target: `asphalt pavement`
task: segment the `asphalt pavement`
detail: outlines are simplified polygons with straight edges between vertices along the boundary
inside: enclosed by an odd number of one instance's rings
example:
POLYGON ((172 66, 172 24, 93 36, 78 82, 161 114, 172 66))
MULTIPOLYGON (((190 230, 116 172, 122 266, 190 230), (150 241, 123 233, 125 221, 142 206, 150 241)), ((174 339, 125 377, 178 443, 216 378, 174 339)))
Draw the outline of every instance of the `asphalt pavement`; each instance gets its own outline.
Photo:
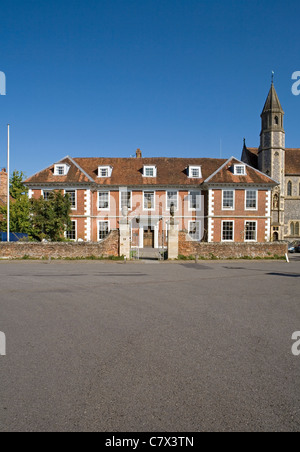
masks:
POLYGON ((31 431, 171 432, 230 431, 300 431, 300 358, 292 354, 292 334, 300 329, 300 261, 296 255, 290 262, 240 261, 163 264, 157 263, 51 262, 0 262, 0 332, 5 332, 7 344, 6 356, 0 356, 0 432, 31 431))

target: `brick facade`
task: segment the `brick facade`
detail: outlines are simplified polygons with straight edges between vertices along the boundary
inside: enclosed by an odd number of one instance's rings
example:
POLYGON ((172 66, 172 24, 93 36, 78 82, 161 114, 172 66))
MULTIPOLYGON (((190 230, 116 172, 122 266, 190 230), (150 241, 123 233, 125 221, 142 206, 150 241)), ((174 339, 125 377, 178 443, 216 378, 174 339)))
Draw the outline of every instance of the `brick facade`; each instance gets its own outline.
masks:
POLYGON ((0 205, 6 204, 7 200, 7 180, 8 176, 6 170, 4 169, 3 168, 0 172, 0 205))

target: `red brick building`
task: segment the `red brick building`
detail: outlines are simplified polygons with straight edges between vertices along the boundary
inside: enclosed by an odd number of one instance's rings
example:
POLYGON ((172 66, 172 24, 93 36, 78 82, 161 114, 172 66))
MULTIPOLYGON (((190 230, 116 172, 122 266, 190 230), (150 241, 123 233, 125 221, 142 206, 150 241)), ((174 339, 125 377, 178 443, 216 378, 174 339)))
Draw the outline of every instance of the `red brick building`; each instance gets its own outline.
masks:
POLYGON ((174 206, 176 219, 179 225, 179 229, 188 231, 192 240, 213 242, 240 241, 266 242, 270 240, 270 203, 271 191, 277 184, 274 180, 245 164, 233 158, 229 160, 202 158, 198 159, 158 158, 142 158, 141 150, 137 150, 137 158, 126 159, 118 158, 75 158, 67 157, 30 178, 25 183, 29 189, 29 196, 35 198, 42 196, 46 199, 53 190, 62 190, 70 196, 72 207, 72 230, 66 234, 69 239, 95 242, 103 240, 111 230, 118 229, 126 207, 131 228, 132 247, 151 247, 158 248, 166 244, 170 217, 170 207, 174 206))

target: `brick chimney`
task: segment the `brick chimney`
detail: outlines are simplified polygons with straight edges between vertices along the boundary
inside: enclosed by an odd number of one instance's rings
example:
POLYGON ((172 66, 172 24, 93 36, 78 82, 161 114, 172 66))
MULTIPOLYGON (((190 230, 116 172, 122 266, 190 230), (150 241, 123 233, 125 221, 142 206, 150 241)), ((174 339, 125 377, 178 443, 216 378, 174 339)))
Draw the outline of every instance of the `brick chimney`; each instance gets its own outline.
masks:
POLYGON ((5 168, 3 168, 0 172, 0 198, 5 204, 7 201, 7 187, 8 177, 7 172, 5 168))
POLYGON ((141 159, 142 157, 142 151, 139 149, 137 149, 136 154, 136 158, 141 159))

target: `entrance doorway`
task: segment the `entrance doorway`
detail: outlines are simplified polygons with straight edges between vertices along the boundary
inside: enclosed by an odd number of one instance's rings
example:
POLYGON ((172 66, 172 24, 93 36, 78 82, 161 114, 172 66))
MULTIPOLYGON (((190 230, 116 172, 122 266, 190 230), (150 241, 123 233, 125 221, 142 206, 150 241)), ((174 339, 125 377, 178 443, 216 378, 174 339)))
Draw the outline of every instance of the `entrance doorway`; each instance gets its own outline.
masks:
POLYGON ((144 248, 154 248, 154 236, 155 238, 154 230, 151 229, 151 227, 146 228, 148 229, 144 229, 144 248))

